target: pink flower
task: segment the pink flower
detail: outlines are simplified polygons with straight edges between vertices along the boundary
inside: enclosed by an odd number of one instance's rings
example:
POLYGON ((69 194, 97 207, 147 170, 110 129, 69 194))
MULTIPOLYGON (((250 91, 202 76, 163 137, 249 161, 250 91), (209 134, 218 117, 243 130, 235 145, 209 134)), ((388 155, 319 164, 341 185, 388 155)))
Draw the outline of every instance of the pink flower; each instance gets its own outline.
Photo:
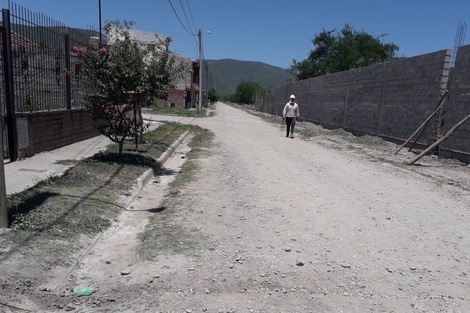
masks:
POLYGON ((82 67, 82 64, 80 63, 76 63, 75 66, 75 72, 78 73, 79 73, 82 67))
POLYGON ((105 47, 101 47, 99 51, 100 55, 105 56, 108 52, 107 48, 105 47))
POLYGON ((118 111, 116 108, 113 108, 111 113, 113 114, 111 115, 117 115, 118 111))
POLYGON ((74 45, 71 49, 71 52, 78 54, 81 52, 80 48, 75 46, 74 45))

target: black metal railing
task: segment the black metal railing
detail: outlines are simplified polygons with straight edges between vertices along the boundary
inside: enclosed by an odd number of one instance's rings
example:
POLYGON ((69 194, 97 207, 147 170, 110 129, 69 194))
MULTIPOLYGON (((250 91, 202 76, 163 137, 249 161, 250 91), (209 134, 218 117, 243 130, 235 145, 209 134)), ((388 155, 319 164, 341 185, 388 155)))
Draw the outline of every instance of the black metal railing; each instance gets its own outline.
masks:
POLYGON ((86 47, 98 42, 99 32, 91 30, 74 29, 41 14, 32 12, 11 2, 8 9, 11 34, 11 45, 14 86, 15 112, 25 112, 46 111, 83 107, 82 91, 90 87, 86 81, 80 80, 78 75, 75 75, 75 70, 79 68, 77 57, 69 53, 71 46, 77 46, 86 47))
POLYGON ((18 146, 18 139, 16 120, 16 113, 74 109, 84 107, 83 93, 95 89, 87 80, 81 79, 77 73, 80 61, 76 55, 69 51, 74 46, 90 48, 98 48, 99 38, 99 31, 88 29, 80 29, 68 27, 42 14, 32 12, 9 1, 8 9, 3 7, 0 29, 0 122, 0 134, 3 138, 3 150, 4 158, 8 158, 12 161, 17 160, 18 146))

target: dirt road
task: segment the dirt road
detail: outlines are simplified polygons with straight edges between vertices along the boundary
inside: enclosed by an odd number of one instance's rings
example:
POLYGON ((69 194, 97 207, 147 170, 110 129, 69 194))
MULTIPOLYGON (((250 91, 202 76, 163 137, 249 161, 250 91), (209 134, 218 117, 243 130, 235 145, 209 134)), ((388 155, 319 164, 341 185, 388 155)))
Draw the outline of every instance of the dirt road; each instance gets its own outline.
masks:
MULTIPOLYGON (((368 137, 360 139, 324 130, 314 125, 299 125, 299 131, 317 132, 317 137, 289 139, 278 127, 248 113, 219 103, 214 117, 196 120, 197 124, 213 131, 216 136, 211 156, 198 161, 200 167, 198 176, 177 195, 174 207, 148 212, 148 208, 157 208, 162 187, 152 183, 133 205, 133 209, 148 213, 122 217, 120 227, 107 234, 83 261, 74 275, 100 290, 94 294, 95 305, 76 303, 73 307, 76 312, 470 312, 470 168, 454 162, 445 162, 429 157, 421 161, 421 166, 403 166, 403 161, 411 158, 412 154, 393 155, 397 146, 368 137), (165 214, 166 238, 160 239, 171 244, 154 253, 155 257, 147 261, 136 257, 137 237, 150 215, 165 214), (172 238, 172 232, 178 233, 182 237, 172 238)), ((167 166, 176 169, 182 164, 176 159, 167 166)))
MULTIPOLYGON (((285 138, 283 132, 276 127, 242 111, 218 104, 217 117, 199 120, 199 125, 210 129, 217 135, 213 156, 202 160, 199 178, 186 188, 174 218, 193 238, 193 246, 174 252, 168 250, 155 260, 153 274, 157 273, 153 291, 135 302, 143 303, 142 311, 150 304, 156 311, 169 312, 382 312, 470 312, 470 281, 468 275, 470 248, 470 194, 468 181, 453 181, 457 178, 452 172, 456 167, 444 167, 440 164, 425 166, 423 173, 402 165, 402 160, 377 162, 361 153, 335 149, 322 143, 321 136, 306 140, 285 138)), ((390 156, 395 150, 395 145, 388 145, 389 151, 379 151, 390 156)), ((461 167, 458 171, 465 171, 468 179, 468 167, 461 167)))

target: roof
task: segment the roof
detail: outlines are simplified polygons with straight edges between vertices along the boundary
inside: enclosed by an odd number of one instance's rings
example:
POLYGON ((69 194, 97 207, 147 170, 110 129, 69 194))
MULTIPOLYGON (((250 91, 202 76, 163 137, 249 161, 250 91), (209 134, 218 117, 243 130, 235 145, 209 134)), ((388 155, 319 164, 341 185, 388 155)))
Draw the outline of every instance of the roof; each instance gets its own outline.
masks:
MULTIPOLYGON (((38 45, 32 41, 27 39, 23 37, 17 33, 13 31, 11 31, 11 34, 12 46, 33 47, 39 47, 39 45, 38 45)), ((3 42, 2 36, 0 36, 0 43, 3 42)))

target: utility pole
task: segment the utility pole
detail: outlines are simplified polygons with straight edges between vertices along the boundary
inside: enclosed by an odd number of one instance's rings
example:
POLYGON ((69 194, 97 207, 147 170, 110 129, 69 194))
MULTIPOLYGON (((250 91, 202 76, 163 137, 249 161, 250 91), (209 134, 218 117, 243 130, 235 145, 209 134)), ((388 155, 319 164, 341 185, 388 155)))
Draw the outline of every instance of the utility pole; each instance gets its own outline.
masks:
POLYGON ((207 100, 208 97, 208 90, 209 74, 209 70, 208 63, 206 60, 205 65, 205 94, 207 100))
POLYGON ((99 0, 99 30, 99 48, 103 47, 102 46, 102 21, 101 16, 102 18, 101 11, 101 0, 99 0))
POLYGON ((8 228, 8 216, 6 200, 6 186, 5 181, 4 160, 4 155, 3 157, 4 152, 3 137, 2 131, 3 127, 2 123, 0 122, 0 176, 0 228, 8 228))
POLYGON ((198 33, 199 43, 199 97, 198 110, 198 114, 201 114, 202 106, 202 30, 200 29, 198 33))
MULTIPOLYGON (((6 200, 6 186, 5 181, 4 160, 4 155, 3 132, 4 134, 3 127, 3 117, 0 117, 0 228, 8 228, 8 216, 6 200)), ((8 17, 8 23, 9 21, 9 10, 3 10, 2 14, 4 23, 5 23, 5 17, 8 17)), ((3 27, 2 42, 9 42, 6 39, 7 36, 3 27)), ((8 64, 5 64, 4 67, 8 69, 8 64)), ((10 0, 8 3, 10 9, 10 0)), ((7 63, 6 59, 5 57, 4 62, 7 63)), ((7 29, 9 32, 10 30, 8 27, 7 29)), ((7 89, 10 87, 8 86, 5 88, 7 89)))

